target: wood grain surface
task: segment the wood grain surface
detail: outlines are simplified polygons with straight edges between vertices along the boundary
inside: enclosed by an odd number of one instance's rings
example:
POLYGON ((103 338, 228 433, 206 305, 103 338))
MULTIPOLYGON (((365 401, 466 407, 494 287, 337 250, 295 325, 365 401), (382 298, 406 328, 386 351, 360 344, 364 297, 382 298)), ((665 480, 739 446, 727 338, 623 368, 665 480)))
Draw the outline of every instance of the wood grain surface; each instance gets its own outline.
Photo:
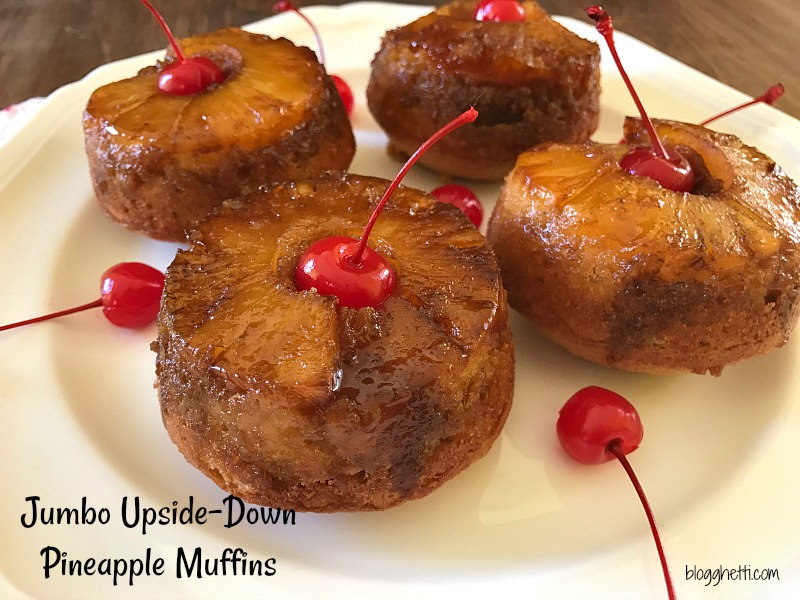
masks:
MULTIPOLYGON (((787 93, 775 106, 800 119, 800 77, 796 62, 800 52, 800 11, 795 0, 718 0, 714 2, 698 0, 609 0, 602 5, 614 16, 617 28, 721 81, 750 95, 758 95, 777 80, 785 84, 787 93)), ((46 95, 58 87, 78 79, 100 64, 165 47, 165 38, 155 21, 138 0, 0 0, 0 107, 34 96, 46 95)), ((273 0, 154 0, 178 37, 201 33, 226 26, 240 26, 270 15, 273 0)), ((585 19, 586 0, 540 0, 549 12, 585 19)), ((313 1, 296 3, 301 5, 342 3, 313 1)), ((412 1, 406 3, 427 4, 431 2, 412 1)))

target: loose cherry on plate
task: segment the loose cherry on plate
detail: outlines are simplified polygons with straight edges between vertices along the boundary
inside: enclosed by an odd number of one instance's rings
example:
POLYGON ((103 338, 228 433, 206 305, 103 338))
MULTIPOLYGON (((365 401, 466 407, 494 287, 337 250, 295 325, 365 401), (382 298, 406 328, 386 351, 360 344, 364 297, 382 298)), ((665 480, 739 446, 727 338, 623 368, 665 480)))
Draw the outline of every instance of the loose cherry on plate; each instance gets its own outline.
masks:
POLYGON ((101 278, 101 299, 72 308, 0 327, 0 331, 40 322, 102 306, 104 315, 112 324, 126 328, 140 328, 152 323, 157 317, 165 280, 164 274, 146 264, 135 262, 127 262, 114 265, 104 272, 101 278))
POLYGON ((474 18, 478 21, 515 22, 521 22, 525 21, 525 11, 521 4, 516 0, 482 0, 475 8, 474 18))
MULTIPOLYGON (((316 39, 318 50, 319 61, 326 70, 326 59, 321 36, 318 29, 310 19, 288 0, 282 0, 273 5, 273 12, 278 13, 290 11, 295 13, 299 16, 309 25, 316 39)), ((348 116, 351 115, 354 107, 354 95, 351 88, 342 78, 337 75, 330 75, 337 90, 342 99, 344 107, 348 116)))
POLYGON ((406 174, 422 155, 435 143, 453 130, 476 119, 479 114, 473 107, 431 135, 408 160, 387 188, 368 221, 359 240, 341 236, 326 237, 312 244, 301 256, 296 268, 294 282, 298 290, 305 291, 315 288, 319 294, 336 296, 339 305, 356 309, 380 306, 394 291, 396 284, 396 275, 384 257, 367 245, 369 236, 381 211, 406 174))
POLYGON ((430 192, 431 195, 441 202, 454 205, 462 211, 470 220, 476 228, 479 228, 483 219, 483 208, 481 202, 473 192, 467 187, 456 184, 449 184, 437 188, 430 192))
POLYGON ((170 95, 186 95, 206 91, 211 85, 223 83, 225 75, 221 68, 213 61, 204 57, 186 57, 168 25, 161 15, 148 0, 140 0, 156 18, 167 36, 177 59, 175 63, 168 65, 161 71, 158 81, 158 89, 163 93, 170 95))
POLYGON ((576 461, 591 465, 603 463, 616 458, 623 466, 635 489, 645 511, 655 541, 665 580, 669 599, 674 600, 676 596, 659 532, 650 506, 643 489, 625 455, 638 448, 643 436, 643 427, 637 411, 625 398, 605 388, 590 386, 577 391, 561 408, 556 425, 557 436, 564 450, 576 461))
POLYGON ((709 118, 700 123, 701 126, 705 126, 719 119, 727 116, 733 113, 748 107, 761 103, 771 105, 784 94, 785 90, 781 83, 776 83, 761 95, 709 118))
POLYGON ((690 192, 694 184, 694 175, 690 164, 682 155, 672 148, 665 147, 658 138, 655 129, 642 104, 626 72, 623 67, 615 46, 611 17, 598 5, 586 9, 588 16, 595 21, 596 30, 604 37, 618 69, 637 107, 644 125, 650 137, 651 147, 632 148, 620 160, 620 167, 633 175, 648 177, 656 181, 663 187, 678 192, 690 192))

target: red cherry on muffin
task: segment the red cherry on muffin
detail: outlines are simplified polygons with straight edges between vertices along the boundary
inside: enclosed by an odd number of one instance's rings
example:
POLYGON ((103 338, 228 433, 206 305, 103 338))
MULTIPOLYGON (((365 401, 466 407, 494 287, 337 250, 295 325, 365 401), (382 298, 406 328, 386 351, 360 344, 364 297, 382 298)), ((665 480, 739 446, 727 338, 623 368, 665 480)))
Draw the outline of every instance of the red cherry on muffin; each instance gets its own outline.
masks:
POLYGON ((475 10, 474 18, 478 21, 515 22, 521 22, 525 20, 525 14, 524 9, 518 1, 514 0, 482 0, 477 6, 475 10))
POLYGON ((676 596, 659 532, 652 510, 643 489, 626 456, 638 447, 643 437, 643 427, 637 411, 625 398, 614 392, 597 386, 590 386, 577 391, 561 408, 556 425, 557 436, 562 446, 569 456, 582 464, 593 465, 616 459, 621 463, 634 487, 645 511, 654 539, 663 571, 669 599, 674 600, 676 596))
POLYGON ((165 67, 161 72, 158 79, 158 89, 162 92, 169 95, 187 95, 201 92, 207 90, 210 86, 221 83, 225 80, 225 75, 221 68, 213 61, 204 57, 186 57, 163 17, 152 5, 148 0, 140 0, 156 18, 167 36, 175 54, 177 61, 165 67))
POLYGON ((102 307, 104 316, 114 325, 126 328, 141 328, 155 321, 158 313, 165 280, 163 273, 145 264, 136 262, 125 262, 113 266, 104 272, 101 278, 101 298, 97 300, 83 305, 0 327, 1 331, 49 320, 97 307, 102 307))
POLYGON ((595 21, 595 28, 605 39, 616 65, 635 103, 650 139, 651 146, 632 148, 620 160, 620 167, 632 175, 647 177, 656 181, 663 187, 678 192, 690 192, 694 184, 694 176, 690 163, 675 149, 663 145, 656 134, 655 129, 642 104, 622 64, 616 49, 613 34, 613 24, 610 16, 598 5, 586 9, 588 16, 595 21))
POLYGON ((771 105, 779 98, 783 95, 785 91, 784 87, 780 82, 773 85, 761 95, 709 118, 700 123, 701 126, 706 126, 715 121, 738 111, 760 103, 771 105))
POLYGON ((356 309, 380 306, 394 291, 396 284, 396 275, 386 259, 367 245, 370 233, 381 211, 406 174, 422 155, 440 139, 455 129, 476 119, 479 114, 474 108, 470 108, 436 132, 411 156, 387 188, 372 214, 359 240, 341 236, 334 236, 321 239, 310 246, 302 255, 295 270, 295 285, 298 290, 305 291, 315 288, 319 294, 336 296, 339 305, 356 309))
POLYGON ((449 184, 437 188, 429 193, 440 202, 451 204, 460 209, 470 220, 474 224, 476 228, 479 228, 483 219, 483 208, 481 202, 473 192, 468 188, 464 186, 456 184, 449 184))
MULTIPOLYGON (((319 62, 327 71, 326 60, 321 35, 313 22, 302 12, 288 0, 282 0, 273 5, 273 12, 278 13, 290 11, 295 13, 299 16, 309 25, 316 39, 318 50, 319 62)), ((354 95, 351 88, 342 78, 337 75, 330 75, 338 92, 341 97, 347 115, 350 116, 354 108, 354 95)))

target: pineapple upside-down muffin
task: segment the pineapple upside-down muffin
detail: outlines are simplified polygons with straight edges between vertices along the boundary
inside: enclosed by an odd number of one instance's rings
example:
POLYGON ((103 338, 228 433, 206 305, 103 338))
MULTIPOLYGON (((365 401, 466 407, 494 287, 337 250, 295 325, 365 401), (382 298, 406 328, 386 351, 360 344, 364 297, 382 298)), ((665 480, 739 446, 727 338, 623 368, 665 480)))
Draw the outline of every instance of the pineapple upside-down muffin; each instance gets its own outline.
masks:
POLYGON ((411 188, 398 187, 375 225, 369 244, 387 260, 396 275, 396 290, 379 306, 354 309, 338 305, 337 298, 295 288, 294 277, 299 258, 312 243, 331 235, 357 237, 389 183, 380 179, 336 173, 305 182, 270 184, 263 191, 224 203, 223 208, 191 234, 189 251, 180 251, 167 271, 158 328, 157 379, 162 416, 167 431, 186 459, 225 490, 253 503, 318 512, 378 510, 427 495, 486 453, 502 429, 512 400, 514 368, 506 300, 497 262, 485 239, 459 210, 411 188))
POLYGON ((348 168, 356 148, 350 124, 336 88, 310 49, 297 47, 286 39, 274 39, 236 29, 225 29, 180 41, 186 56, 210 58, 223 70, 225 80, 200 92, 182 95, 163 93, 158 86, 160 73, 178 60, 171 48, 163 64, 143 69, 137 76, 98 88, 92 95, 84 112, 83 123, 86 149, 95 192, 102 209, 116 222, 154 238, 178 241, 226 199, 255 190, 265 182, 309 177, 322 171, 348 168))
POLYGON ((773 160, 736 138, 693 125, 655 120, 658 137, 687 158, 695 173, 694 189, 687 193, 669 191, 650 178, 631 175, 619 166, 619 160, 630 148, 650 143, 638 119, 627 119, 625 126, 626 145, 579 145, 545 144, 522 154, 509 175, 488 226, 488 236, 501 265, 510 305, 532 319, 548 337, 577 355, 596 362, 629 370, 656 373, 680 371, 719 374, 724 366, 785 344, 798 318, 800 291, 800 195, 796 186, 773 160))
POLYGON ((475 17, 477 0, 450 2, 406 26, 387 32, 373 61, 367 93, 369 110, 389 137, 389 153, 407 157, 435 131, 472 105, 481 113, 475 122, 454 132, 431 149, 419 162, 444 174, 480 180, 499 180, 513 167, 516 156, 540 142, 580 142, 588 139, 599 123, 599 48, 595 43, 582 39, 555 21, 534 1, 523 2, 524 22, 478 21, 475 17))

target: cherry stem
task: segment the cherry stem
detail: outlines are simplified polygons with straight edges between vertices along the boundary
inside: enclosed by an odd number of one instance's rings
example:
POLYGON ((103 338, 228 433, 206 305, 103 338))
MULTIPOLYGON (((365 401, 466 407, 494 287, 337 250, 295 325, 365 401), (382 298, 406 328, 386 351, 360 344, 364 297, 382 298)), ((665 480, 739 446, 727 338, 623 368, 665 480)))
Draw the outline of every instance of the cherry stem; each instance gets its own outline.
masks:
POLYGON ((634 101, 650 137, 653 148, 655 152, 660 158, 668 160, 668 156, 664 147, 656 134, 654 126, 646 112, 622 64, 616 49, 613 34, 614 30, 611 18, 600 6, 594 6, 586 9, 587 14, 591 19, 595 21, 595 28, 604 38, 620 73, 634 101))
POLYGON ((423 154, 440 139, 455 129, 476 120, 478 112, 473 106, 469 109, 451 121, 436 132, 420 146, 408 160, 386 190, 371 216, 363 232, 356 250, 349 259, 352 264, 360 264, 362 255, 367 245, 368 238, 381 211, 391 195, 400 184, 405 175, 423 154))
POLYGON ((0 332, 19 327, 49 320, 75 313, 102 306, 103 304, 102 299, 98 299, 98 300, 69 309, 64 310, 19 322, 6 325, 0 326, 0 332))
POLYGON ((707 119, 699 124, 705 126, 732 113, 756 104, 763 103, 771 105, 784 94, 785 90, 782 84, 778 83, 772 86, 765 92, 761 95, 741 104, 707 119))
POLYGON ((611 452, 618 460, 622 465, 635 489, 643 507, 652 532, 664 575, 669 600, 676 600, 676 596, 661 539, 653 513, 644 491, 633 469, 622 450, 618 438, 610 442, 607 447, 607 451, 611 452))
POLYGON ((291 11, 295 13, 303 19, 309 26, 312 30, 317 42, 319 59, 320 64, 326 69, 326 62, 321 35, 319 31, 313 22, 295 6, 287 0, 282 0, 273 5, 273 11, 277 13, 291 11))
POLYGON ((160 13, 152 6, 148 0, 140 0, 150 11, 158 21, 168 38, 178 59, 182 63, 187 60, 170 28, 160 13))

